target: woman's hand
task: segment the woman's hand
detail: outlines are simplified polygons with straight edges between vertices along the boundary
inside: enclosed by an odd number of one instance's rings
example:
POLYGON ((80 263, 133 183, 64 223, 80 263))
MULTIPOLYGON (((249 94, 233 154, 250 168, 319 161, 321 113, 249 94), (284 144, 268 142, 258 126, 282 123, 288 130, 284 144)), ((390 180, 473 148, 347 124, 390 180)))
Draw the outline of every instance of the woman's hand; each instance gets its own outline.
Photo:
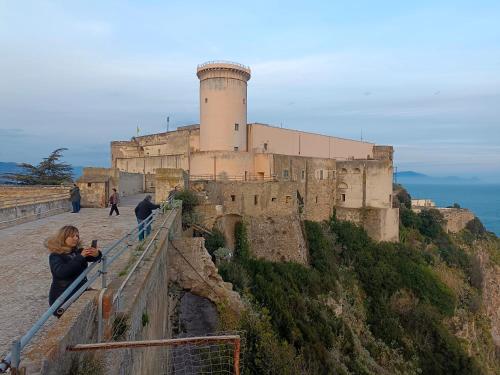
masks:
POLYGON ((99 250, 96 248, 90 247, 83 250, 82 249, 81 255, 84 257, 91 256, 93 257, 97 257, 99 254, 99 250))

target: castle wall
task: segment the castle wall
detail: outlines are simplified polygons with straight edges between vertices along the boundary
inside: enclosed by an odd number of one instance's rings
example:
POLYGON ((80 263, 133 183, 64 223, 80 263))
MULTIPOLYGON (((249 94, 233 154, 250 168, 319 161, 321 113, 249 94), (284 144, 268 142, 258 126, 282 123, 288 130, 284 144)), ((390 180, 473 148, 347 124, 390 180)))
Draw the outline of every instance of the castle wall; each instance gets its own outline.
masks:
POLYGON ((364 208, 360 209, 341 207, 336 207, 336 218, 340 220, 349 221, 362 226, 370 237, 376 241, 399 242, 399 208, 364 208))
POLYGON ((307 245, 303 233, 301 219, 297 213, 286 217, 246 217, 244 221, 246 222, 248 238, 253 256, 276 262, 288 262, 290 261, 302 264, 308 264, 308 254, 307 245))
POLYGON ((183 169, 157 169, 155 177, 155 198, 156 204, 167 199, 170 193, 177 185, 180 191, 185 188, 185 181, 187 177, 183 169))
POLYGON ((272 155, 272 169, 277 178, 284 181, 292 181, 296 182, 298 197, 298 201, 302 200, 303 212, 304 219, 316 221, 326 220, 332 215, 335 204, 336 172, 336 162, 334 159, 308 158, 299 156, 277 155, 272 155))
POLYGON ((438 208, 439 211, 443 216, 446 221, 445 227, 445 231, 449 233, 457 233, 463 229, 464 229, 468 222, 474 219, 474 214, 470 211, 466 209, 448 208, 438 208))
POLYGON ((218 180, 222 180, 238 178, 244 181, 245 175, 249 176, 254 174, 254 156, 252 153, 242 152, 208 151, 206 152, 198 152, 191 155, 190 166, 192 176, 206 176, 211 178, 215 175, 218 180))
POLYGON ((323 158, 347 159, 351 158, 360 159, 372 158, 374 144, 370 143, 311 133, 294 130, 275 127, 263 124, 249 124, 248 135, 249 133, 248 148, 249 151, 262 152, 299 156, 323 158))
POLYGON ((87 167, 83 169, 83 175, 77 180, 77 184, 80 189, 82 199, 81 202, 82 207, 107 207, 109 197, 114 187, 121 197, 135 194, 144 191, 144 175, 137 173, 130 173, 121 171, 116 168, 103 168, 87 167))
POLYGON ((387 160, 353 160, 349 161, 337 161, 338 176, 337 183, 337 206, 347 208, 359 208, 363 207, 382 208, 392 208, 392 183, 393 175, 392 162, 387 160))

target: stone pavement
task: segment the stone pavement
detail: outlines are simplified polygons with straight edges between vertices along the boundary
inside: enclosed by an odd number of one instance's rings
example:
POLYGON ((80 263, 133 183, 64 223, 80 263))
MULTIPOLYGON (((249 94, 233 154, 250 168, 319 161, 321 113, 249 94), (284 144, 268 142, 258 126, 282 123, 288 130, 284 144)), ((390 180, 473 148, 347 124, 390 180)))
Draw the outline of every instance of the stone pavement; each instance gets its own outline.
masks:
POLYGON ((92 239, 98 239, 98 247, 102 248, 121 237, 137 223, 133 210, 137 203, 146 195, 139 194, 123 198, 119 207, 120 215, 109 217, 109 208, 84 208, 77 214, 65 213, 18 225, 10 228, 0 229, 0 358, 9 350, 13 339, 23 336, 48 307, 48 296, 51 280, 51 276, 48 264, 48 250, 43 246, 46 238, 56 233, 59 228, 65 225, 73 225, 79 228, 81 239, 84 245, 89 246, 92 239))

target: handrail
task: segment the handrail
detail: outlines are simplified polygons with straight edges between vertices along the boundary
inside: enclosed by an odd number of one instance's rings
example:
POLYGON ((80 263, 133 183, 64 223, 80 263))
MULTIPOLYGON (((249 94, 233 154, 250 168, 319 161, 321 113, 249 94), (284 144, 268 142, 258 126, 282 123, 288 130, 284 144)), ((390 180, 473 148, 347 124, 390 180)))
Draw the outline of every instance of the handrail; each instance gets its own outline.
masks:
MULTIPOLYGON (((126 239, 144 232, 147 226, 152 224, 159 212, 163 212, 167 206, 174 204, 172 199, 162 202, 160 209, 156 210, 147 217, 126 234, 106 248, 101 251, 102 255, 101 261, 91 263, 66 289, 27 332, 21 339, 13 342, 12 351, 6 355, 6 357, 0 361, 0 373, 4 373, 8 368, 18 368, 20 360, 20 356, 21 352, 52 315, 56 312, 63 313, 100 275, 105 281, 106 268, 116 260, 125 251, 122 249, 116 254, 108 258, 109 253, 118 247, 126 239), (81 281, 95 269, 100 262, 102 265, 101 270, 99 270, 93 275, 89 277, 86 283, 76 290, 81 281), (137 229, 142 226, 141 230, 137 229)), ((131 271, 135 271, 136 267, 131 271)))

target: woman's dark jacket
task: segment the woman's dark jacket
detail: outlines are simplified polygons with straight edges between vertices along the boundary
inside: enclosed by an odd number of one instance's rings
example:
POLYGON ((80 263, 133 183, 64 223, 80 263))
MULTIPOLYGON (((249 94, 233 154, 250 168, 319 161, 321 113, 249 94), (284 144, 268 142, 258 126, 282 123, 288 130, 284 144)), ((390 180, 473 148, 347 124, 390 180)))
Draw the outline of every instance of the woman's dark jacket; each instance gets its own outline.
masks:
MULTIPOLYGON (((53 278, 49 294, 49 305, 52 305, 57 299, 66 289, 88 266, 88 262, 92 262, 99 261, 102 256, 101 251, 97 257, 88 256, 84 258, 81 254, 83 249, 74 249, 69 253, 60 254, 58 253, 51 253, 49 257, 49 263, 51 272, 53 278)), ((87 280, 86 276, 69 296, 66 299, 66 300, 80 288, 87 280)))

